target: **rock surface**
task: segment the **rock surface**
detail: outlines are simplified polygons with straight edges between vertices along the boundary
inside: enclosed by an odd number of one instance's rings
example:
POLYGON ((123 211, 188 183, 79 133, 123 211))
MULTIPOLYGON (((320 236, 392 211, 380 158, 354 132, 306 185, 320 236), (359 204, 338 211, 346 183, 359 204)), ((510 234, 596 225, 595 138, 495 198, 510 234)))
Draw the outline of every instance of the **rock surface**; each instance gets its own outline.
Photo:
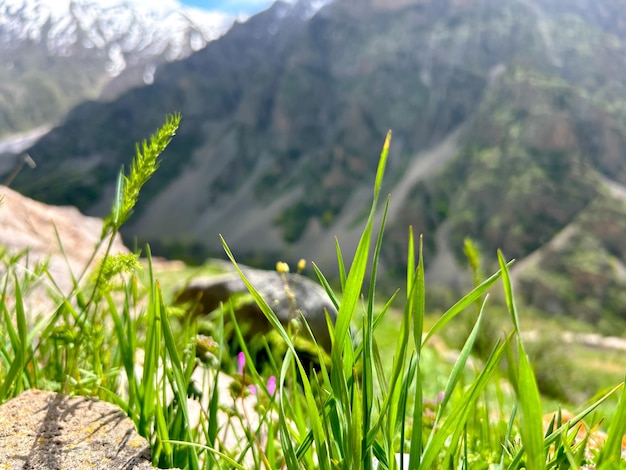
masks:
POLYGON ((132 422, 121 410, 108 403, 85 397, 68 397, 64 395, 30 389, 0 407, 0 468, 39 470, 107 469, 140 470, 152 469, 148 444, 146 440, 138 435, 132 422))
MULTIPOLYGON (((293 318, 299 318, 299 310, 308 322, 318 344, 330 351, 331 343, 326 321, 325 311, 334 323, 337 315, 337 310, 322 287, 302 275, 296 274, 286 274, 249 268, 244 268, 244 273, 251 283, 265 299, 283 325, 287 325, 293 318)), ((219 307, 221 302, 226 303, 231 296, 248 292, 247 287, 237 273, 229 273, 220 276, 208 277, 200 277, 192 280, 177 296, 176 303, 192 302, 196 307, 196 314, 207 314, 219 307)), ((259 307, 253 301, 237 307, 236 316, 240 325, 249 321, 255 334, 270 331, 270 325, 259 307)))
MULTIPOLYGON (((0 247, 5 247, 12 255, 28 249, 28 256, 22 257, 19 262, 23 267, 32 269, 35 263, 49 259, 49 271, 56 284, 64 293, 68 293, 73 286, 72 275, 78 276, 88 264, 102 230, 103 223, 101 219, 85 216, 74 207, 62 207, 50 206, 28 198, 4 186, 0 186, 0 247), (59 244, 56 231, 62 243, 62 250, 59 244)), ((43 286, 29 296, 29 310, 39 314, 45 308, 48 297, 43 286)), ((113 243, 111 253, 128 252, 118 234, 113 243)), ((98 253, 103 254, 105 246, 98 253)))

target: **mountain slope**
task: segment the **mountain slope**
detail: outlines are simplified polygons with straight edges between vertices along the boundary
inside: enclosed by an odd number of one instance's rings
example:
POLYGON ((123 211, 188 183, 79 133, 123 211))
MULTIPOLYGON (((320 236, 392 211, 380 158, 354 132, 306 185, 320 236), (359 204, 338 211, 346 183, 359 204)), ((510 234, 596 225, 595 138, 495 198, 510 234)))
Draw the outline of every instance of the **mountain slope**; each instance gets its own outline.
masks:
MULTIPOLYGON (((299 187, 311 197, 301 201, 295 200, 278 225, 287 240, 296 241, 304 231, 297 217, 316 218, 327 227, 341 211, 353 186, 370 186, 369 178, 376 166, 380 146, 388 127, 395 129, 394 152, 425 150, 456 129, 477 106, 487 80, 480 74, 454 64, 432 64, 433 73, 443 74, 450 79, 420 86, 420 93, 415 94, 414 74, 420 71, 414 63, 398 64, 397 57, 411 52, 413 43, 385 37, 390 29, 401 31, 431 22, 431 11, 408 19, 391 14, 381 20, 377 36, 368 30, 373 11, 365 10, 362 18, 352 18, 353 11, 338 2, 323 9, 310 20, 297 9, 283 4, 234 28, 227 35, 185 61, 165 67, 152 86, 135 90, 110 105, 88 105, 75 109, 64 128, 54 131, 33 150, 52 166, 59 151, 54 142, 65 143, 70 130, 73 149, 63 149, 65 163, 71 161, 74 154, 83 165, 85 152, 98 159, 98 170, 111 176, 127 158, 129 143, 153 130, 165 112, 180 110, 185 118, 170 158, 165 160, 158 192, 175 191, 177 170, 205 176, 202 189, 183 183, 182 189, 189 188, 201 211, 213 214, 237 187, 253 175, 257 165, 263 166, 254 196, 262 204, 299 187), (386 85, 394 76, 411 75, 390 91, 386 85), (207 165, 211 172, 196 171, 196 165, 207 165), (87 149, 91 146, 102 149, 94 154, 87 149), (94 136, 85 127, 101 130, 94 136), (384 48, 400 49, 386 55, 384 48), (452 96, 463 85, 464 91, 452 96), (396 99, 406 95, 412 99, 396 99)), ((49 191, 53 176, 49 172, 44 180, 24 182, 34 194, 41 183, 51 201, 96 205, 104 193, 94 194, 90 201, 80 201, 84 196, 70 186, 59 187, 58 198, 49 191)), ((405 164, 397 158, 390 169, 399 176, 405 164)), ((203 218, 194 212, 193 221, 203 218)))
MULTIPOLYGON (((54 203, 71 203, 97 215, 107 211, 119 166, 129 162, 134 142, 150 134, 167 112, 180 111, 184 120, 156 178, 148 186, 126 235, 136 236, 164 252, 196 257, 222 252, 218 236, 221 232, 239 257, 262 262, 308 257, 327 269, 334 266, 333 236, 337 236, 349 254, 364 220, 379 152, 387 129, 395 131, 385 189, 393 196, 382 264, 389 275, 403 272, 408 224, 425 234, 426 252, 438 279, 458 285, 464 237, 475 238, 492 267, 496 248, 520 260, 549 245, 566 226, 588 227, 605 222, 585 219, 590 207, 608 200, 615 217, 626 211, 606 189, 606 181, 626 185, 626 13, 620 0, 607 0, 600 5, 590 0, 426 0, 366 1, 336 0, 316 12, 306 0, 292 5, 278 3, 182 61, 162 67, 151 85, 129 91, 111 103, 89 103, 72 110, 64 125, 54 130, 29 151, 41 168, 16 179, 19 190, 54 203)), ((550 290, 550 301, 560 304, 555 313, 570 310, 573 281, 563 290, 550 290)), ((616 224, 610 256, 621 255, 626 231, 616 224)), ((626 319, 626 309, 612 301, 598 307, 626 319)), ((600 232, 591 231, 588 247, 604 245, 600 232)), ((541 269, 564 270, 558 263, 550 263, 541 269)))

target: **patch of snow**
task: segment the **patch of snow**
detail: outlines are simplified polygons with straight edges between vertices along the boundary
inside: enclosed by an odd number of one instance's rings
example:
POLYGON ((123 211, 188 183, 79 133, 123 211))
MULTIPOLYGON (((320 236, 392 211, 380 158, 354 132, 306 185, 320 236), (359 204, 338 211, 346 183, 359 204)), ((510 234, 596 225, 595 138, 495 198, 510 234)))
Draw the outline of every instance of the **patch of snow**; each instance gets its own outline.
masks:
POLYGON ((116 76, 120 74, 126 67, 126 63, 121 47, 117 44, 112 44, 109 48, 108 52, 109 62, 106 66, 107 72, 112 76, 116 76))
POLYGON ((143 82, 147 85, 153 84, 156 68, 155 64, 150 64, 145 68, 143 76, 143 82))

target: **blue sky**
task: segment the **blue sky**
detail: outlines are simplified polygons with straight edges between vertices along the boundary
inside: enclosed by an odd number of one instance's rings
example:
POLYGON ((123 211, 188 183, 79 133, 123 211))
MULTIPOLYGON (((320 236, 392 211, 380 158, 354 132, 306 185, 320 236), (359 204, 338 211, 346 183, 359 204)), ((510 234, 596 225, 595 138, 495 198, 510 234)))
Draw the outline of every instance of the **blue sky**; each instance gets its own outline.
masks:
POLYGON ((208 10, 218 11, 222 11, 226 13, 237 15, 242 14, 251 15, 265 9, 271 5, 272 0, 179 0, 185 5, 208 10))

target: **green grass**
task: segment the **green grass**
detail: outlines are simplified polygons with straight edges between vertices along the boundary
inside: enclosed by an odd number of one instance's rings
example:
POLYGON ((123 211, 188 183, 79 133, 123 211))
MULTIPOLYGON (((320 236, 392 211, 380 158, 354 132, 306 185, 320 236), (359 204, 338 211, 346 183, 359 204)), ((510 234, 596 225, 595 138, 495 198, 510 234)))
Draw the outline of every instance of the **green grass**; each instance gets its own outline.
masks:
MULTIPOLYGON (((497 468, 501 469, 626 468, 621 460, 622 437, 626 429, 626 400, 622 382, 601 392, 568 423, 557 420, 548 432, 541 411, 553 407, 541 398, 528 344, 523 337, 524 314, 516 305, 505 256, 498 252, 500 269, 488 277, 475 275, 475 287, 435 318, 427 316, 422 242, 409 227, 406 281, 390 298, 380 298, 376 287, 378 256, 383 245, 387 204, 378 204, 391 137, 389 133, 384 144, 374 185, 374 196, 352 264, 345 265, 341 248, 336 247, 341 286, 335 291, 316 266, 312 267, 338 309, 338 317, 331 329, 333 344, 329 357, 313 344, 312 354, 317 355, 318 370, 310 371, 299 348, 296 332, 308 326, 302 319, 285 328, 239 267, 225 239, 223 247, 282 344, 279 349, 266 343, 269 362, 255 365, 251 348, 236 325, 234 335, 242 354, 235 359, 227 357, 232 344, 226 344, 224 317, 217 317, 212 339, 202 336, 195 319, 172 314, 171 294, 161 287, 161 280, 170 285, 194 273, 184 270, 173 274, 156 272, 146 247, 147 265, 141 271, 136 256, 109 256, 92 273, 77 273, 74 290, 67 296, 51 288, 56 307, 46 319, 30 324, 22 300, 31 293, 36 280, 47 275, 46 266, 33 266, 31 275, 16 267, 18 259, 2 252, 3 266, 1 312, 4 327, 0 332, 0 403, 31 387, 42 388, 73 394, 93 395, 115 403, 128 414, 151 445, 153 462, 164 468, 275 468, 366 469, 497 468), (488 295, 501 285, 508 313, 498 331, 487 329, 494 341, 480 357, 473 355, 495 305, 488 295), (575 426, 584 419, 593 427, 605 417, 606 441, 599 451, 586 450, 587 441, 574 441, 575 426), (475 315, 451 361, 440 338, 461 322, 467 323, 468 315, 475 315), (221 417, 226 413, 243 431, 235 446, 227 446, 221 417), (235 377, 225 406, 217 386, 220 367, 235 377), (249 395, 248 385, 255 386, 256 406, 250 410, 236 406, 249 395), (202 408, 198 425, 193 425, 189 405, 199 397, 202 408), (198 369, 208 377, 206 387, 199 391, 190 378, 198 369), (379 216, 383 219, 378 231, 374 228, 379 216)), ((137 155, 128 175, 120 174, 117 196, 98 245, 105 245, 131 215, 142 186, 158 168, 160 154, 176 131, 180 117, 174 115, 145 143, 137 147, 137 155)), ((225 317, 234 317, 231 303, 223 308, 225 317)), ((476 265, 478 253, 465 246, 476 265)))

